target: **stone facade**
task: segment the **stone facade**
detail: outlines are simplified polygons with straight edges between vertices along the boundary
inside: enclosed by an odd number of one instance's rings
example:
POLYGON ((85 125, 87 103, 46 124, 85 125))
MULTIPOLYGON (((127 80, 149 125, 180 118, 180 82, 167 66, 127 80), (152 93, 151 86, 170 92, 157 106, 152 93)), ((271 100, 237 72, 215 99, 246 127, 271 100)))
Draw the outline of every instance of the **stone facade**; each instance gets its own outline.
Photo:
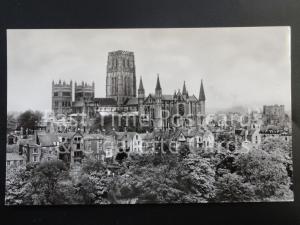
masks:
POLYGON ((106 97, 113 98, 117 101, 118 105, 122 105, 128 98, 136 97, 136 80, 135 69, 134 56, 133 52, 123 51, 115 51, 113 52, 109 52, 108 57, 107 66, 106 89, 106 97))
POLYGON ((264 124, 272 125, 276 125, 283 126, 285 121, 285 114, 284 105, 264 105, 263 108, 263 113, 262 118, 264 122, 264 124))
POLYGON ((62 83, 60 79, 58 83, 56 83, 52 82, 52 109, 55 114, 68 114, 72 112, 72 80, 68 85, 64 80, 62 83))
POLYGON ((72 81, 70 85, 63 83, 53 84, 52 99, 52 107, 56 115, 60 113, 67 115, 73 113, 77 114, 81 113, 88 117, 93 118, 99 113, 104 115, 107 114, 132 113, 132 115, 139 115, 142 119, 143 127, 149 127, 158 130, 164 130, 177 127, 196 127, 202 124, 205 114, 205 104, 206 98, 205 96, 203 83, 201 80, 199 95, 198 99, 195 95, 188 93, 186 83, 184 82, 182 90, 175 91, 174 94, 163 94, 163 90, 158 75, 156 86, 154 90, 154 94, 145 95, 145 91, 141 77, 138 90, 138 96, 136 96, 136 82, 134 56, 133 52, 123 51, 108 52, 106 84, 106 98, 95 98, 95 84, 89 85, 83 82, 79 85, 75 82, 75 101, 72 103, 72 81))
POLYGON ((196 127, 203 124, 203 120, 205 113, 205 100, 206 100, 204 92, 203 82, 201 81, 200 91, 198 100, 194 95, 188 94, 185 82, 184 81, 182 92, 179 90, 175 91, 173 95, 168 95, 162 94, 162 88, 160 83, 159 76, 158 76, 155 90, 155 94, 150 94, 145 98, 145 90, 144 90, 142 81, 141 79, 138 91, 138 104, 139 114, 142 119, 143 125, 147 125, 156 129, 167 129, 177 127, 196 127))

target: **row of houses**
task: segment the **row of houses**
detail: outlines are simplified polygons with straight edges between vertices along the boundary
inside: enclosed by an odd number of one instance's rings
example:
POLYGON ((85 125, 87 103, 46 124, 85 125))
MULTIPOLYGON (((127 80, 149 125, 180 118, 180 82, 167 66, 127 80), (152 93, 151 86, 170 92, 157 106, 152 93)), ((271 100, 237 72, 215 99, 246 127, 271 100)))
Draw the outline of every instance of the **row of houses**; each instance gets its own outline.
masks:
POLYGON ((180 129, 175 132, 148 132, 144 133, 130 132, 120 132, 112 131, 109 133, 85 134, 79 128, 76 132, 56 133, 51 133, 43 131, 37 132, 33 135, 29 135, 25 139, 12 134, 8 135, 8 145, 14 146, 15 150, 7 153, 7 166, 15 165, 16 166, 26 165, 26 163, 36 163, 59 159, 64 161, 69 165, 73 165, 76 163, 81 163, 87 158, 91 158, 99 160, 114 159, 120 153, 126 153, 127 155, 131 153, 142 154, 146 154, 153 153, 159 149, 163 145, 167 145, 174 151, 178 150, 183 145, 196 148, 210 148, 214 147, 214 135, 208 130, 191 130, 180 129))

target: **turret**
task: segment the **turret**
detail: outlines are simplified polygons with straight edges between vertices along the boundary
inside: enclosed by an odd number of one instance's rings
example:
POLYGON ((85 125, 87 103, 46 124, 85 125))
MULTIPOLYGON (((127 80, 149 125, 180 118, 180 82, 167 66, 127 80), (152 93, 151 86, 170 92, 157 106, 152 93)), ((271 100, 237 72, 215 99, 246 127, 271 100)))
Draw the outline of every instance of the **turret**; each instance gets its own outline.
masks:
POLYGON ((155 91, 155 95, 156 97, 161 98, 162 92, 162 91, 159 78, 159 73, 157 76, 157 81, 155 91))
POLYGON ((205 101, 206 99, 204 91, 203 83, 202 79, 201 82, 199 96, 199 113, 204 116, 205 114, 205 101))
POLYGON ((199 97, 199 101, 205 101, 206 99, 203 86, 203 82, 201 79, 201 83, 199 97))
POLYGON ((138 98, 140 99, 144 99, 145 95, 145 91, 143 85, 142 78, 140 78, 140 81, 138 91, 138 98))
POLYGON ((185 80, 184 82, 182 91, 182 95, 186 98, 188 97, 188 93, 186 89, 185 80))
POLYGON ((155 91, 155 95, 156 101, 154 113, 154 129, 158 130, 162 129, 163 124, 162 123, 162 107, 161 103, 162 95, 162 89, 160 84, 159 75, 157 75, 157 81, 155 91))

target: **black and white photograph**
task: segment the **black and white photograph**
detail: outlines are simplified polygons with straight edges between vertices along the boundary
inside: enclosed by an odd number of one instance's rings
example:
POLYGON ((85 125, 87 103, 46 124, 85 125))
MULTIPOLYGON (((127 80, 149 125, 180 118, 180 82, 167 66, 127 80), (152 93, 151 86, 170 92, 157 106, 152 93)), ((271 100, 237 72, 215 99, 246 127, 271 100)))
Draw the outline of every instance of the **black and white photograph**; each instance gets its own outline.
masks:
POLYGON ((89 205, 124 204, 162 204, 195 203, 199 204, 249 202, 294 202, 291 102, 291 30, 289 26, 264 26, 259 27, 171 28, 103 29, 7 29, 7 107, 5 205, 89 205))

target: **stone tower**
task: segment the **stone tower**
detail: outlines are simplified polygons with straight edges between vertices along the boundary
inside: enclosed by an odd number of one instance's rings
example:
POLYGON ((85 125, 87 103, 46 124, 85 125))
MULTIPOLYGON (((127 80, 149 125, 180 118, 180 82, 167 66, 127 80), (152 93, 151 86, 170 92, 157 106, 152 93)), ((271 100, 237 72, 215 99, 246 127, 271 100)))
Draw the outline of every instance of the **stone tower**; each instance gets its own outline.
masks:
POLYGON ((88 102, 93 101, 95 96, 95 84, 96 83, 92 82, 92 85, 87 84, 87 83, 82 81, 82 83, 81 84, 77 84, 77 82, 75 82, 75 102, 81 102, 79 101, 88 102))
POLYGON ((56 116, 58 114, 63 114, 68 115, 66 114, 72 113, 72 80, 68 85, 64 80, 62 83, 60 79, 58 83, 52 82, 52 110, 56 116))
POLYGON ((135 70, 134 53, 132 52, 118 50, 120 51, 109 52, 108 57, 107 65, 106 88, 106 98, 113 98, 117 101, 118 105, 122 105, 126 99, 136 97, 136 79, 135 70))
POLYGON ((158 130, 161 129, 162 129, 162 95, 162 89, 160 84, 159 75, 157 75, 157 81, 155 91, 155 100, 154 117, 154 129, 158 130))

